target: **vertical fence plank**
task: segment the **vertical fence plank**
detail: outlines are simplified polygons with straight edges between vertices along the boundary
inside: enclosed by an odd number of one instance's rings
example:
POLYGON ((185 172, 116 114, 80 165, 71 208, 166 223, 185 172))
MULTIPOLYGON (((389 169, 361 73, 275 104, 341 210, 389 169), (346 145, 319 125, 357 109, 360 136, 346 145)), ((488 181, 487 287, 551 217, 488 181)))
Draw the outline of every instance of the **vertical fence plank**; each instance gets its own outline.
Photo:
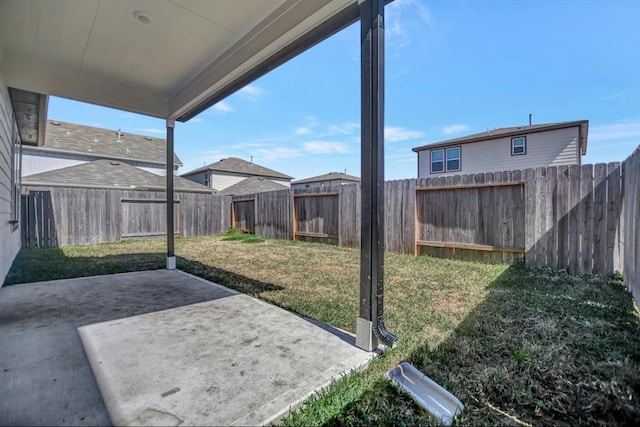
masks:
POLYGON ((605 274, 606 270, 606 204, 607 186, 606 177, 606 164, 596 164, 594 172, 594 209, 594 220, 593 225, 594 233, 593 238, 594 242, 593 259, 594 257, 593 272, 599 274, 605 274))
POLYGON ((569 184, 569 169, 567 165, 557 167, 557 205, 556 203, 557 218, 555 224, 558 228, 557 231, 549 234, 555 237, 557 248, 557 268, 568 269, 569 241, 569 195, 570 191, 569 184))
POLYGON ((580 184, 581 198, 580 206, 582 222, 581 221, 580 268, 580 273, 591 274, 593 270, 594 248, 594 229, 593 225, 594 217, 594 209, 593 200, 594 194, 593 190, 594 178, 594 169, 593 165, 583 165, 581 168, 581 180, 580 184))
POLYGON ((582 222, 580 206, 581 191, 580 178, 580 165, 573 165, 569 167, 569 221, 568 264, 569 271, 577 273, 580 269, 580 260, 579 251, 580 239, 579 239, 582 222))
POLYGON ((619 161, 607 164, 607 213, 606 236, 606 258, 605 274, 609 275, 615 273, 616 270, 620 270, 619 259, 620 225, 621 203, 621 170, 619 161))

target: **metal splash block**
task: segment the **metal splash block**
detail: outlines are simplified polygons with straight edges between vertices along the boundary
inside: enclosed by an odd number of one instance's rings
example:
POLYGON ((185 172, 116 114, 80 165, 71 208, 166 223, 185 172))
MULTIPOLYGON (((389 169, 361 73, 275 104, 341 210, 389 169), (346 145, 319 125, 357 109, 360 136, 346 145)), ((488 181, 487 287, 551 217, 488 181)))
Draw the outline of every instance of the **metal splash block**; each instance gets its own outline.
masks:
POLYGON ((404 362, 385 373, 385 377, 401 389, 410 395, 415 402, 421 407, 440 420, 443 425, 447 426, 451 425, 456 414, 463 410, 464 406, 458 398, 428 377, 408 362, 404 362))

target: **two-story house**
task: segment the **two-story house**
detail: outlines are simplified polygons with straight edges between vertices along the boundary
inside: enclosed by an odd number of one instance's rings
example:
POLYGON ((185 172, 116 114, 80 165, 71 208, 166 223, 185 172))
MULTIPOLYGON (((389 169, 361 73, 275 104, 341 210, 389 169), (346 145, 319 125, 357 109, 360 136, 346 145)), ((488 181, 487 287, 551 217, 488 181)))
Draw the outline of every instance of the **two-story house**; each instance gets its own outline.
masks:
POLYGON ((501 128, 413 148, 418 157, 418 178, 458 174, 470 174, 539 167, 581 164, 581 156, 586 155, 589 120, 574 121, 501 128))

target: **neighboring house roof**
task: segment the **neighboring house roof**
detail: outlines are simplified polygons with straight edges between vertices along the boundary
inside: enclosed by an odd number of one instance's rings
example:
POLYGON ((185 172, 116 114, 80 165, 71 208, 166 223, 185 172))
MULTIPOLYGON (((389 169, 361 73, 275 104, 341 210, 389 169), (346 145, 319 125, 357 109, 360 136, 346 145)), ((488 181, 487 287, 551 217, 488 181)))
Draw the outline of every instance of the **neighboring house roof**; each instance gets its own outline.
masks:
POLYGON ((339 172, 331 172, 326 174, 298 180, 292 182, 292 184, 301 184, 308 183, 325 181, 336 180, 350 181, 355 183, 359 183, 361 182, 360 178, 354 176, 339 172))
MULTIPOLYGON (((166 164, 166 139, 129 133, 117 131, 53 120, 48 120, 46 127, 44 145, 35 147, 34 146, 24 147, 25 150, 74 154, 80 154, 84 156, 129 161, 138 161, 162 165, 166 164)), ((174 165, 181 166, 183 165, 179 158, 174 153, 174 165)))
MULTIPOLYGON (((149 190, 166 191, 166 177, 155 174, 119 161, 103 159, 27 176, 22 179, 22 186, 42 186, 88 188, 122 189, 131 190, 149 190)), ((202 185, 186 179, 174 176, 174 189, 178 191, 212 193, 211 189, 202 185)))
POLYGON ((253 176, 255 177, 250 177, 226 188, 218 193, 224 195, 244 195, 257 193, 261 192, 282 190, 289 189, 287 186, 277 183, 265 178, 253 176))
POLYGON ((184 177, 207 171, 222 172, 226 172, 250 176, 259 176, 271 178, 287 179, 289 180, 293 178, 293 177, 239 158, 232 157, 223 159, 218 162, 181 174, 184 177))
POLYGON ((526 126, 508 127, 495 129, 462 137, 416 147, 412 149, 415 152, 452 145, 464 144, 501 138, 521 135, 566 128, 575 127, 580 127, 579 135, 581 151, 582 156, 586 154, 589 120, 579 120, 577 121, 559 122, 555 123, 541 124, 526 126))

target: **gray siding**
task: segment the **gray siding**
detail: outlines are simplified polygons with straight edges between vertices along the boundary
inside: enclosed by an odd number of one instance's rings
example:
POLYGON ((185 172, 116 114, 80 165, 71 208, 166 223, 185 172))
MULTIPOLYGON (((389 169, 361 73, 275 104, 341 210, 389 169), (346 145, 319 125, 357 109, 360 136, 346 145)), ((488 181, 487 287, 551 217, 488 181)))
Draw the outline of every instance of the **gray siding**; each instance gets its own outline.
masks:
POLYGON ((0 73, 0 240, 2 243, 0 246, 0 286, 2 286, 7 273, 14 259, 20 248, 20 228, 10 223, 12 207, 13 190, 11 170, 12 172, 12 146, 14 142, 13 137, 17 138, 17 128, 14 119, 10 100, 8 90, 2 79, 0 73))
POLYGON ((291 184, 291 187, 295 189, 313 188, 324 187, 328 187, 340 185, 355 184, 354 182, 349 181, 345 181, 341 179, 337 179, 333 180, 329 180, 312 182, 296 184, 291 184))
POLYGON ((461 170, 457 172, 451 172, 435 174, 430 174, 430 150, 423 150, 418 153, 418 178, 424 178, 451 175, 471 174, 491 172, 499 170, 507 170, 566 165, 580 165, 578 142, 579 127, 574 127, 534 133, 526 135, 526 155, 511 156, 511 137, 502 138, 465 144, 461 144, 461 170))
MULTIPOLYGON (((209 181, 209 187, 217 191, 221 191, 248 178, 253 175, 245 175, 230 173, 215 171, 210 172, 206 172, 210 174, 209 181)), ((205 171, 184 177, 190 180, 205 185, 205 171)), ((276 183, 281 184, 287 187, 291 186, 290 180, 284 179, 270 178, 270 180, 276 183)))

